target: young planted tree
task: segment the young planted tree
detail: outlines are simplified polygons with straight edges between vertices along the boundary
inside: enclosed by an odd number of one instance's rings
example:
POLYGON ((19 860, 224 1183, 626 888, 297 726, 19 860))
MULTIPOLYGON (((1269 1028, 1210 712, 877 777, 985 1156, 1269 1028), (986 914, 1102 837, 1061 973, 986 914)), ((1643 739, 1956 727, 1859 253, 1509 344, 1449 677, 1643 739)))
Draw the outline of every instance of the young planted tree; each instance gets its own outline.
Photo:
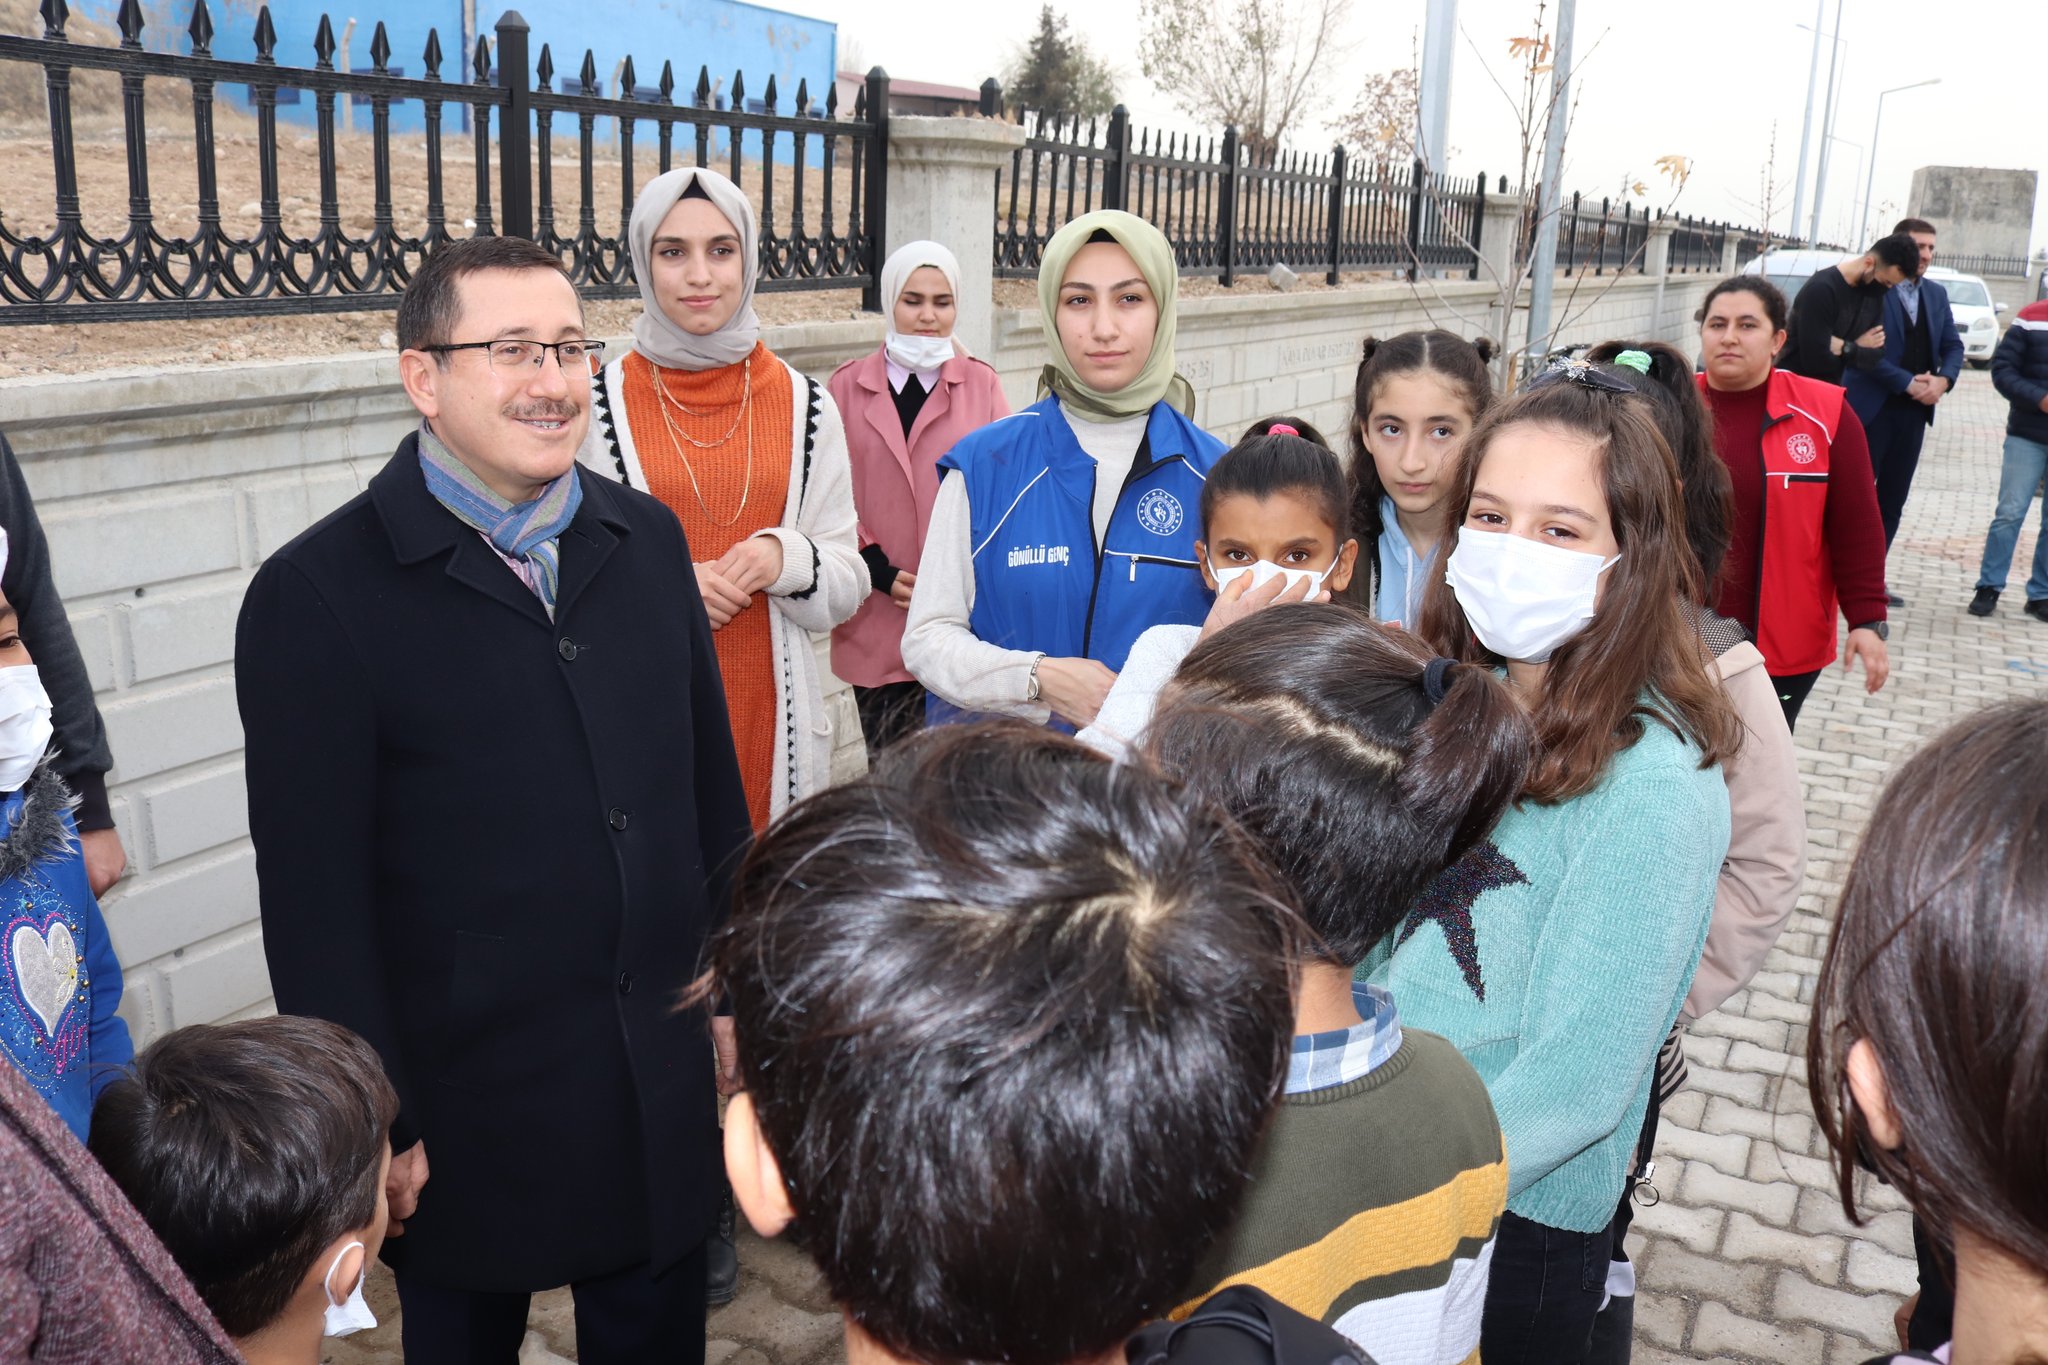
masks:
MULTIPOLYGON (((1421 269, 1410 288, 1429 295, 1424 306, 1449 310, 1468 334, 1483 330, 1492 336, 1504 386, 1511 389, 1530 363, 1554 350, 1562 333, 1589 310, 1624 272, 1641 265, 1641 244, 1600 287, 1587 291, 1588 273, 1577 270, 1544 335, 1512 339, 1522 294, 1532 279, 1536 241, 1543 216, 1535 191, 1542 152, 1553 118, 1564 119, 1567 149, 1574 109, 1554 98, 1554 39, 1549 25, 1548 0, 1537 0, 1529 29, 1506 43, 1512 74, 1504 81, 1475 42, 1471 44, 1478 62, 1507 105, 1516 130, 1518 155, 1509 179, 1531 202, 1516 218, 1510 248, 1497 254, 1490 249, 1480 255, 1480 277, 1495 286, 1489 320, 1482 326, 1460 313, 1421 269)), ((1670 186, 1670 196, 1658 209, 1668 213, 1678 202, 1694 165, 1686 155, 1666 154, 1655 158, 1656 173, 1670 186)), ((1439 221, 1454 224, 1457 220, 1433 183, 1431 207, 1439 221)), ((1631 174, 1623 200, 1648 197, 1649 189, 1631 174)), ((1580 57, 1575 75, 1582 80, 1590 49, 1580 57)), ((1452 237, 1475 251, 1477 245, 1453 229, 1452 237)), ((1559 213, 1568 212, 1569 196, 1561 196, 1559 213)))
POLYGON ((1106 115, 1116 104, 1115 75, 1110 66, 1090 51, 1083 39, 1070 33, 1065 18, 1048 3, 1041 6, 1038 27, 1029 40, 1014 52, 1003 80, 1006 100, 1012 107, 1082 117, 1106 115))
POLYGON ((1336 125, 1340 140, 1362 154, 1361 168, 1375 178, 1385 179, 1397 173, 1405 174, 1417 153, 1416 141, 1419 122, 1419 77, 1414 67, 1365 77, 1356 104, 1336 125))
POLYGON ((1346 45, 1342 35, 1351 0, 1140 0, 1142 71, 1188 115, 1207 124, 1234 125, 1256 162, 1271 156, 1291 129, 1324 104, 1324 92, 1333 78, 1340 76, 1346 45))

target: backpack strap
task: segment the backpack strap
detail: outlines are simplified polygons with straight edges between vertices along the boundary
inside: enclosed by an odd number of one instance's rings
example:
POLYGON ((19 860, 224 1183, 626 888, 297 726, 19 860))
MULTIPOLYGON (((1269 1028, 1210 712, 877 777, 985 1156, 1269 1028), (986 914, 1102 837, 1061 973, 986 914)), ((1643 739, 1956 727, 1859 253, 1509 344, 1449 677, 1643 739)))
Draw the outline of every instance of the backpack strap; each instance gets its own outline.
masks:
POLYGON ((1126 1344, 1127 1365, 1376 1365, 1371 1356, 1334 1329, 1283 1304, 1265 1292, 1240 1283, 1217 1293, 1181 1322, 1157 1322, 1140 1329, 1126 1344))

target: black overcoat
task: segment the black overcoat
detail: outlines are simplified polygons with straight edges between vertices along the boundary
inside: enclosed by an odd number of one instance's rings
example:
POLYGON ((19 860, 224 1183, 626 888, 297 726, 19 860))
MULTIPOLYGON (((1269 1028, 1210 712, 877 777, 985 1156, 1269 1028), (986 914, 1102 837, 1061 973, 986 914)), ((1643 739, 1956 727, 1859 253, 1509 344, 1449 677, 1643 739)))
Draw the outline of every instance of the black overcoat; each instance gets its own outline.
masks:
POLYGON ((424 1140, 431 1173, 416 1214, 386 1254, 404 1272, 450 1288, 505 1292, 546 1288, 651 1260, 663 1267, 699 1244, 713 1220, 719 1153, 711 1052, 702 1011, 677 1011, 750 830, 710 631, 679 522, 655 499, 582 472, 583 504, 561 538, 557 619, 480 537, 428 493, 410 435, 366 491, 271 556, 251 582, 237 630, 236 669, 266 952, 279 1010, 334 1019, 361 1032, 380 1052, 402 1101, 394 1146, 424 1140))

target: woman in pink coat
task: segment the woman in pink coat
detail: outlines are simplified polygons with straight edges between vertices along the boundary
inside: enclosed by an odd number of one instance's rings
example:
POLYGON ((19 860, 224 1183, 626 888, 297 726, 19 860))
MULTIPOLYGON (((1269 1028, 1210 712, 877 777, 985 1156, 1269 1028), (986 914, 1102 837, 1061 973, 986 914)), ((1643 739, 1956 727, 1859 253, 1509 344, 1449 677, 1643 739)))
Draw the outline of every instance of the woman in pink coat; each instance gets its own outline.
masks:
POLYGON ((952 335, 957 314, 958 264, 952 252, 935 242, 917 240, 896 250, 881 271, 882 296, 892 302, 884 347, 835 371, 827 384, 846 426, 861 555, 870 571, 872 590, 854 616, 832 632, 832 671, 852 685, 871 754, 916 729, 924 713, 924 691, 904 666, 899 648, 938 482, 936 464, 960 438, 1010 412, 994 369, 969 355, 952 335))

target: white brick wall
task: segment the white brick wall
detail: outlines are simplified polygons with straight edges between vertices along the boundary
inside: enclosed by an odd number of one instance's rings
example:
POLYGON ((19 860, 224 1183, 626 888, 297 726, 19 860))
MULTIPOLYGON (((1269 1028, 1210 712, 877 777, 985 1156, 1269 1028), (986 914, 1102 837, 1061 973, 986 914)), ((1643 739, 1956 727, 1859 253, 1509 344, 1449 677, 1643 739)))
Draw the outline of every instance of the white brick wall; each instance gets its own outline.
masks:
MULTIPOLYGON (((123 1013, 143 1041, 166 1029, 267 1008, 231 665, 234 623, 248 579, 266 555, 363 488, 413 421, 389 355, 11 382, 0 387, 0 424, 19 454, 52 545, 56 573, 108 725, 116 761, 110 785, 132 872, 106 900, 106 916, 129 983, 123 1013)), ((1395 284, 1352 290, 1192 299, 1181 306, 1180 361, 1201 397, 1199 421, 1227 437, 1258 416, 1296 411, 1335 436, 1343 431, 1359 340, 1437 324, 1468 336, 1489 329, 1490 288, 1442 281, 1419 292, 1395 284)), ((1642 333, 1651 327, 1657 282, 1631 278, 1558 291, 1569 340, 1642 333)), ((880 342, 879 319, 776 329, 769 345, 817 378, 880 342)), ((1036 313, 998 314, 989 353, 1015 406, 1032 401, 1045 345, 1036 313)), ((1704 277, 1670 278, 1661 312, 1666 336, 1683 342, 1704 277)), ((838 687, 828 700, 843 744, 834 768, 844 777, 862 766, 850 692, 838 687)))

